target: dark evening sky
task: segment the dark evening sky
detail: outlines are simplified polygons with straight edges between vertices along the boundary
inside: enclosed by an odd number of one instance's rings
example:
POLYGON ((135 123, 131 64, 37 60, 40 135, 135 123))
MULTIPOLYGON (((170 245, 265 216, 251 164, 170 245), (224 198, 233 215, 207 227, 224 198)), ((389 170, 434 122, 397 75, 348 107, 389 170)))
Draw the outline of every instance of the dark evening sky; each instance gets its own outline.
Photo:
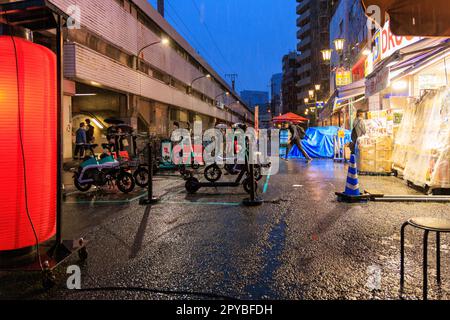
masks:
MULTIPOLYGON (((281 62, 282 56, 291 50, 295 50, 296 42, 296 0, 166 0, 166 19, 218 72, 223 78, 226 73, 236 73, 240 76, 237 81, 237 91, 246 90, 257 90, 270 91, 269 82, 272 74, 281 72, 281 62)), ((156 9, 156 0, 148 0, 153 5, 156 9)))

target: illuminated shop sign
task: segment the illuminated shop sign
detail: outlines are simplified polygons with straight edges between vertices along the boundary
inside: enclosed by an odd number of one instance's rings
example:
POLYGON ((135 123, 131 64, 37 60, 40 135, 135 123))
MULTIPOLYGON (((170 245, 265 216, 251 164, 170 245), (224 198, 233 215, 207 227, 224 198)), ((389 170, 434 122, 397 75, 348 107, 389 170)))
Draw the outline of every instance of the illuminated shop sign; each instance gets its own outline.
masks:
POLYGON ((339 87, 347 85, 352 83, 352 72, 347 70, 341 69, 336 71, 336 86, 339 87))
MULTIPOLYGON (((380 62, 389 57, 398 50, 408 46, 417 42, 422 39, 421 37, 401 36, 395 36, 390 29, 390 24, 388 20, 383 28, 377 31, 373 39, 372 58, 372 64, 375 65, 380 62)), ((370 62, 369 65, 370 68, 370 62)))

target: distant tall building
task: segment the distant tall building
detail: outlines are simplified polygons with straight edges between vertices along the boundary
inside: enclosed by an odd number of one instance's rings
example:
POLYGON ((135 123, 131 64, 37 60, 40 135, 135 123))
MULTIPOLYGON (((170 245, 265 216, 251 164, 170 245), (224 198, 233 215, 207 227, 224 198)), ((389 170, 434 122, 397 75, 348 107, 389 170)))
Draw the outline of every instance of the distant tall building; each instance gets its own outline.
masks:
POLYGON ((281 73, 277 73, 279 74, 274 74, 271 78, 271 108, 272 112, 276 115, 278 115, 283 112, 282 111, 282 97, 281 99, 282 92, 282 88, 283 74, 281 73))
POLYGON ((314 89, 315 84, 321 84, 321 89, 318 95, 318 99, 322 100, 327 98, 329 94, 329 84, 330 72, 329 65, 322 60, 321 50, 325 49, 329 49, 329 29, 331 9, 336 0, 297 0, 298 3, 296 11, 298 16, 297 21, 298 32, 297 33, 299 57, 298 59, 299 67, 297 72, 299 77, 298 86, 298 99, 303 106, 301 112, 306 108, 303 101, 309 96, 309 90, 314 89))
POLYGON ((246 90, 241 92, 241 98, 248 106, 253 112, 256 106, 260 107, 259 108, 259 128, 269 128, 271 125, 272 116, 271 105, 269 101, 269 92, 265 91, 256 91, 246 90))
POLYGON ((242 100, 247 104, 250 109, 254 109, 255 106, 259 106, 268 104, 269 102, 269 93, 266 91, 262 91, 244 90, 243 92, 242 90, 240 95, 242 100))
POLYGON ((292 112, 298 112, 298 110, 300 105, 298 97, 298 89, 297 85, 298 79, 297 71, 298 67, 298 61, 299 55, 294 51, 284 56, 282 64, 283 68, 282 89, 282 104, 281 113, 292 112))

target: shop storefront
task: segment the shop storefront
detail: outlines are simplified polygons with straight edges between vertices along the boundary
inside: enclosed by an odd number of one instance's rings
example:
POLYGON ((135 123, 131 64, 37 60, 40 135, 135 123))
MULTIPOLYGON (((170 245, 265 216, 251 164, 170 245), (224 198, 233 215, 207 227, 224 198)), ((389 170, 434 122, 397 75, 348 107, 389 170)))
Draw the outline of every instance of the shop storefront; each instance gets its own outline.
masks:
POLYGON ((374 47, 369 63, 373 65, 373 70, 369 70, 365 83, 368 105, 366 125, 367 135, 359 140, 359 168, 361 172, 384 174, 396 173, 411 185, 434 191, 450 188, 449 162, 450 158, 450 94, 449 90, 450 50, 448 39, 430 39, 398 37, 391 35, 388 24, 375 35, 374 47))

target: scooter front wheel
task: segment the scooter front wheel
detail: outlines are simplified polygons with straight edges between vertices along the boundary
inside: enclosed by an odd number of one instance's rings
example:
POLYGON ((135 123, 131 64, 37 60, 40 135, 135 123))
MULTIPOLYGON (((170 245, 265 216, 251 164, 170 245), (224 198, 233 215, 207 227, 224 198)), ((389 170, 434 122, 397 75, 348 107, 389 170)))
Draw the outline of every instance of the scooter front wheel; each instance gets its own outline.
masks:
POLYGON ((210 182, 216 182, 220 179, 222 175, 222 171, 217 165, 213 164, 205 168, 204 175, 205 179, 206 179, 210 182))
POLYGON ((77 189, 82 192, 87 192, 92 186, 92 184, 82 184, 78 181, 78 177, 76 175, 74 178, 74 184, 77 189))
POLYGON ((124 173, 120 173, 116 180, 116 183, 119 190, 123 193, 129 193, 133 191, 135 187, 135 182, 133 177, 130 173, 126 172, 122 172, 124 173))

